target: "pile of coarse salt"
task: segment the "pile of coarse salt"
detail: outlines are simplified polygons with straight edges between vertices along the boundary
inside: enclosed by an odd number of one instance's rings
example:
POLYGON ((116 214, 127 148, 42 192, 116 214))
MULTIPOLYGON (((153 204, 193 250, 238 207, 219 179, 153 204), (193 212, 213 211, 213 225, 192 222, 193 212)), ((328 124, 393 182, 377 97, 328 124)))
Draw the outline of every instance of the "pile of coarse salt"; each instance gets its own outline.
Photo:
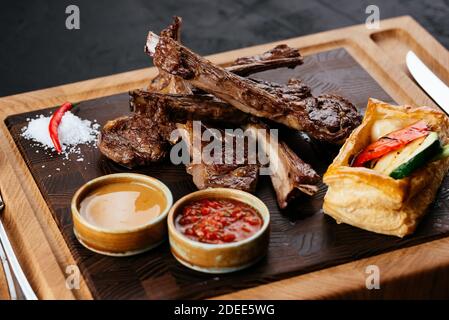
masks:
MULTIPOLYGON (((76 161, 84 161, 79 146, 81 144, 90 144, 95 145, 99 131, 99 123, 93 123, 89 120, 83 120, 69 111, 62 116, 62 118, 58 130, 59 139, 64 157, 69 160, 69 154, 77 154, 77 158, 76 161)), ((28 119, 29 121, 28 125, 22 129, 22 136, 27 139, 35 142, 42 146, 46 150, 51 151, 55 151, 55 149, 49 133, 49 125, 51 116, 40 115, 33 119, 28 119)))

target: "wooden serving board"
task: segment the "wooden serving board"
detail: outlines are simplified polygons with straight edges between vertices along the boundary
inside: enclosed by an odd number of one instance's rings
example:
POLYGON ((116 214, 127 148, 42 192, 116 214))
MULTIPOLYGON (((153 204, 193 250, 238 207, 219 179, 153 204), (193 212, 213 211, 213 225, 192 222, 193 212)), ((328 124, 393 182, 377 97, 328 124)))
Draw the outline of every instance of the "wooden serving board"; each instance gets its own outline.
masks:
MULTIPOLYGON (((97 148, 83 147, 84 162, 68 161, 40 152, 19 136, 27 118, 51 111, 45 108, 66 101, 82 101, 77 112, 81 118, 96 119, 101 123, 128 112, 127 94, 114 94, 143 86, 156 73, 153 68, 81 83, 0 99, 0 114, 6 125, 2 125, 1 136, 6 142, 0 143, 0 184, 7 206, 4 219, 24 267, 39 295, 44 298, 161 298, 202 298, 227 293, 226 298, 309 298, 337 296, 370 296, 365 287, 365 266, 375 263, 381 270, 383 284, 392 289, 405 276, 414 280, 419 275, 421 293, 430 285, 425 280, 441 274, 444 267, 449 265, 449 242, 447 236, 449 232, 448 179, 444 182, 436 201, 414 235, 403 240, 374 234, 345 225, 339 225, 322 213, 321 205, 325 187, 313 198, 301 197, 286 210, 279 212, 269 178, 260 179, 256 194, 269 206, 272 217, 272 232, 268 257, 247 270, 227 275, 208 275, 189 270, 176 262, 169 252, 168 243, 139 256, 124 258, 104 257, 84 249, 73 236, 69 205, 73 193, 83 183, 97 176, 124 170, 100 156, 97 148), (82 273, 80 288, 76 291, 65 288, 66 266, 77 264, 82 273), (366 259, 362 258, 389 251, 381 255, 366 259)), ((301 47, 306 55, 305 64, 293 70, 281 69, 257 74, 259 78, 282 82, 291 77, 299 77, 312 87, 316 93, 332 92, 344 95, 362 110, 368 97, 419 105, 434 105, 404 72, 402 60, 391 57, 392 52, 405 53, 407 48, 413 49, 447 81, 449 74, 444 65, 448 63, 447 51, 409 17, 382 21, 382 29, 373 31, 359 26, 283 41, 294 47, 301 47), (407 32, 413 29, 419 43, 407 32)), ((338 150, 302 140, 298 135, 286 130, 281 135, 301 157, 323 173, 338 150)), ((196 189, 184 167, 166 163, 138 170, 162 180, 172 189, 175 199, 196 189)), ((269 44, 210 57, 217 63, 226 63, 240 56, 259 53, 276 45, 269 44)), ((388 296, 390 290, 377 291, 383 296, 388 296)), ((432 283, 433 290, 440 285, 432 283)))

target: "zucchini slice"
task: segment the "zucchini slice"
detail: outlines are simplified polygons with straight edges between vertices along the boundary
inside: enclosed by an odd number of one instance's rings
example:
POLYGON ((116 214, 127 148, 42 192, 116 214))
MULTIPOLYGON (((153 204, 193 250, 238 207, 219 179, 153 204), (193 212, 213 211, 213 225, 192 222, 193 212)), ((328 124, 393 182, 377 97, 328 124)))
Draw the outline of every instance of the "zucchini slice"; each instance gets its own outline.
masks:
POLYGON ((401 164, 391 171, 390 176, 395 179, 401 179, 409 176, 412 172, 421 167, 430 161, 433 157, 441 152, 441 145, 438 136, 437 132, 431 132, 418 146, 410 144, 405 147, 401 152, 401 154, 405 152, 406 156, 401 163, 401 164), (409 147, 414 147, 414 149, 410 150, 409 147))
POLYGON ((372 169, 389 176, 391 172, 402 164, 406 162, 419 147, 424 141, 427 137, 427 136, 415 140, 398 150, 393 151, 380 158, 374 165, 372 169))

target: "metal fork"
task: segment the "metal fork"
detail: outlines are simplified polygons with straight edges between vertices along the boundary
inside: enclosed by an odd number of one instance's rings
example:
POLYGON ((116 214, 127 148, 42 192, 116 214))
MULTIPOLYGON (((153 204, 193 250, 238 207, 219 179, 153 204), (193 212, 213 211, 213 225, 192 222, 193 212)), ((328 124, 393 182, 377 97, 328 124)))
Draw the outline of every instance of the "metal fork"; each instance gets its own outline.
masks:
MULTIPOLYGON (((0 218, 0 257, 6 279, 11 300, 16 300, 22 298, 28 300, 38 300, 26 277, 15 255, 0 218)), ((0 214, 3 210, 5 206, 0 192, 0 214)))

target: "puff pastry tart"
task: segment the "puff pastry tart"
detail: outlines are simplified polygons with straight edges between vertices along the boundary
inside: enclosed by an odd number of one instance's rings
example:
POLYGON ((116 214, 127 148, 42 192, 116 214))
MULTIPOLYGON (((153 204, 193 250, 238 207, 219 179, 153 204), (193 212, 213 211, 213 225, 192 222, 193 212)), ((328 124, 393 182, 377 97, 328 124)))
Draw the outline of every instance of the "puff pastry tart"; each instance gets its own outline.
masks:
POLYGON ((429 107, 396 106, 370 98, 362 124, 352 132, 324 176, 324 182, 329 186, 325 196, 323 208, 325 213, 331 216, 339 223, 346 223, 360 228, 378 233, 402 237, 412 233, 434 199, 441 183, 449 168, 449 119, 443 112, 429 107))

